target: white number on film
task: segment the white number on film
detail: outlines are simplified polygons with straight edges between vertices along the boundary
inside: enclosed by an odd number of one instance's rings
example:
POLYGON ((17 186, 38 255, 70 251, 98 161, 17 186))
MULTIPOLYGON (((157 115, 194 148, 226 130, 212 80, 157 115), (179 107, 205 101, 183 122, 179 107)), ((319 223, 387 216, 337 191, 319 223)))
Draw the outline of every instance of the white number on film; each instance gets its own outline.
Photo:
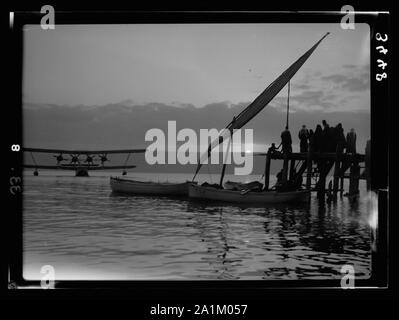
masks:
POLYGON ((11 150, 15 152, 21 151, 20 150, 20 145, 18 144, 14 144, 11 146, 11 150))
POLYGON ((385 72, 381 74, 377 74, 376 76, 376 80, 378 81, 381 81, 386 78, 387 78, 387 74, 385 72))
POLYGON ((383 61, 384 60, 379 59, 377 60, 378 66, 378 67, 383 69, 384 71, 385 69, 387 65, 388 64, 383 61))
POLYGON ((387 34, 384 34, 384 39, 379 32, 378 34, 377 32, 376 36, 376 40, 379 41, 385 42, 389 39, 388 38, 387 34))
POLYGON ((377 50, 381 50, 378 52, 381 53, 385 55, 387 54, 388 50, 389 49, 385 49, 384 46, 380 46, 376 47, 377 50))
POLYGON ((50 30, 48 29, 54 30, 55 28, 55 16, 54 7, 50 5, 43 5, 40 12, 42 13, 46 13, 47 14, 43 16, 40 24, 42 29, 45 30, 50 30))
POLYGON ((11 194, 14 195, 17 193, 15 192, 20 192, 21 190, 20 184, 21 180, 21 178, 19 177, 13 177, 15 176, 11 177, 9 181, 10 185, 10 189, 9 189, 11 194))
POLYGON ((346 5, 341 8, 341 13, 345 14, 346 15, 342 17, 341 22, 341 28, 345 30, 351 29, 354 30, 355 28, 355 18, 354 7, 349 5, 346 5))
MULTIPOLYGON (((382 37, 380 33, 376 33, 376 40, 379 41, 386 42, 388 39, 388 35, 386 34, 385 33, 382 37)), ((378 81, 382 81, 382 80, 387 78, 387 73, 385 72, 377 74, 376 75, 376 80, 378 81)), ((388 64, 382 60, 380 59, 377 60, 378 66, 378 67, 382 69, 384 71, 388 64)), ((379 50, 379 53, 386 55, 388 51, 388 49, 385 49, 384 46, 378 46, 377 45, 376 50, 379 50)))

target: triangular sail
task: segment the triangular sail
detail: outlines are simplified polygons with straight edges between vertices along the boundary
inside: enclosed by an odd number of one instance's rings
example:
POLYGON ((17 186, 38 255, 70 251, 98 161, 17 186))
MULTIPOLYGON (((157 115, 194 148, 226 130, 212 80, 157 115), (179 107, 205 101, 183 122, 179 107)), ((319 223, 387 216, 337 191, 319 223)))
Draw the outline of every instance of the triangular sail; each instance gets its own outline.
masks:
POLYGON ((219 138, 215 140, 210 144, 206 153, 201 157, 194 176, 193 179, 194 180, 200 169, 204 161, 209 158, 210 154, 213 149, 227 138, 231 136, 235 129, 240 129, 261 111, 281 90, 290 80, 302 66, 321 42, 329 33, 328 32, 311 48, 296 61, 275 80, 248 106, 236 117, 227 126, 221 133, 219 138))

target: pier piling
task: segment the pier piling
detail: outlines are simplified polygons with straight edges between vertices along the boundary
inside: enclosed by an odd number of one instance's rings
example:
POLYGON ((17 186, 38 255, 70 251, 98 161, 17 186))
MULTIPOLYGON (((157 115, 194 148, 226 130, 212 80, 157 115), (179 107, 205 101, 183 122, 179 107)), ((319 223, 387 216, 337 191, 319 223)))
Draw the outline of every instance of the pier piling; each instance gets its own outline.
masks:
POLYGON ((310 151, 307 154, 307 168, 306 173, 307 171, 306 180, 306 189, 309 190, 311 189, 311 185, 312 173, 313 166, 312 155, 310 151))
POLYGON ((325 171, 326 164, 323 160, 323 163, 319 164, 318 169, 319 167, 319 174, 320 172, 319 178, 317 184, 317 198, 320 199, 324 199, 325 191, 326 180, 326 176, 325 171))
POLYGON ((290 161, 290 168, 289 179, 292 180, 294 179, 295 173, 294 175, 295 165, 295 161, 296 160, 292 159, 290 161))
POLYGON ((356 160, 352 162, 350 169, 350 173, 349 190, 349 195, 355 195, 359 193, 359 185, 360 171, 360 167, 357 161, 356 160))
POLYGON ((269 189, 270 173, 271 158, 271 154, 269 151, 266 156, 265 167, 265 174, 264 189, 267 190, 269 189))
POLYGON ((282 181, 283 183, 287 182, 288 176, 288 156, 286 152, 284 155, 283 168, 282 181))
POLYGON ((333 191, 334 195, 336 195, 338 191, 338 187, 340 175, 340 164, 341 164, 337 153, 336 156, 334 171, 333 186, 333 191))
POLYGON ((269 191, 271 163, 272 160, 283 160, 282 183, 287 182, 288 178, 293 179, 300 178, 306 171, 306 182, 305 186, 307 190, 316 191, 319 199, 322 200, 327 192, 326 187, 327 179, 334 166, 332 181, 332 192, 334 196, 340 191, 341 195, 344 191, 344 179, 349 177, 349 186, 348 195, 355 195, 359 193, 359 180, 369 178, 369 162, 367 162, 366 155, 362 154, 332 153, 321 153, 308 151, 307 153, 289 153, 283 154, 278 152, 256 153, 257 156, 266 156, 264 189, 269 191), (315 176, 316 180, 316 187, 312 189, 313 171, 313 164, 317 162, 318 172, 318 176, 315 176), (366 174, 359 175, 361 168, 360 164, 365 163, 366 174), (297 170, 294 175, 295 168, 298 161, 302 163, 297 170))

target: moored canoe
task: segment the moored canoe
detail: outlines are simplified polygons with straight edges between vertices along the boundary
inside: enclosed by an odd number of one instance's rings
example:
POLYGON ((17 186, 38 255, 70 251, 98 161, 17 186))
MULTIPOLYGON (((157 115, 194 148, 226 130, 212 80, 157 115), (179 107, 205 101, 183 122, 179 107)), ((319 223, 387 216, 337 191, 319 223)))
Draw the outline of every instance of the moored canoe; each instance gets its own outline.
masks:
POLYGON ((310 200, 310 191, 306 190, 292 191, 287 192, 267 191, 258 192, 256 191, 240 191, 221 189, 213 188, 215 187, 202 186, 194 184, 190 184, 188 188, 188 194, 191 199, 220 201, 233 203, 252 204, 266 204, 283 203, 304 202, 310 200))
POLYGON ((117 177, 110 177, 110 183, 112 191, 116 193, 133 194, 151 195, 168 196, 188 196, 188 182, 180 183, 154 182, 145 182, 129 179, 125 179, 117 177))

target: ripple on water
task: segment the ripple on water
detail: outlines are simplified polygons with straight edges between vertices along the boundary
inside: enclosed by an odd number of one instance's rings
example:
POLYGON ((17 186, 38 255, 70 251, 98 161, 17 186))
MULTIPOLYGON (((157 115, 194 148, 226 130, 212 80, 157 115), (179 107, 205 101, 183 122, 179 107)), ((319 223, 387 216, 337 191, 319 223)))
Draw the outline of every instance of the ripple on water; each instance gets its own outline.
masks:
POLYGON ((24 275, 28 278, 40 278, 40 265, 52 262, 60 279, 78 278, 143 279, 225 279, 330 279, 339 277, 342 264, 353 264, 358 277, 368 278, 370 274, 370 230, 367 224, 367 214, 365 204, 361 203, 353 209, 346 198, 339 200, 336 205, 320 208, 314 200, 310 206, 297 207, 287 206, 264 208, 243 208, 207 203, 196 203, 181 199, 171 199, 158 197, 120 196, 110 194, 109 177, 84 177, 24 177, 24 275))

